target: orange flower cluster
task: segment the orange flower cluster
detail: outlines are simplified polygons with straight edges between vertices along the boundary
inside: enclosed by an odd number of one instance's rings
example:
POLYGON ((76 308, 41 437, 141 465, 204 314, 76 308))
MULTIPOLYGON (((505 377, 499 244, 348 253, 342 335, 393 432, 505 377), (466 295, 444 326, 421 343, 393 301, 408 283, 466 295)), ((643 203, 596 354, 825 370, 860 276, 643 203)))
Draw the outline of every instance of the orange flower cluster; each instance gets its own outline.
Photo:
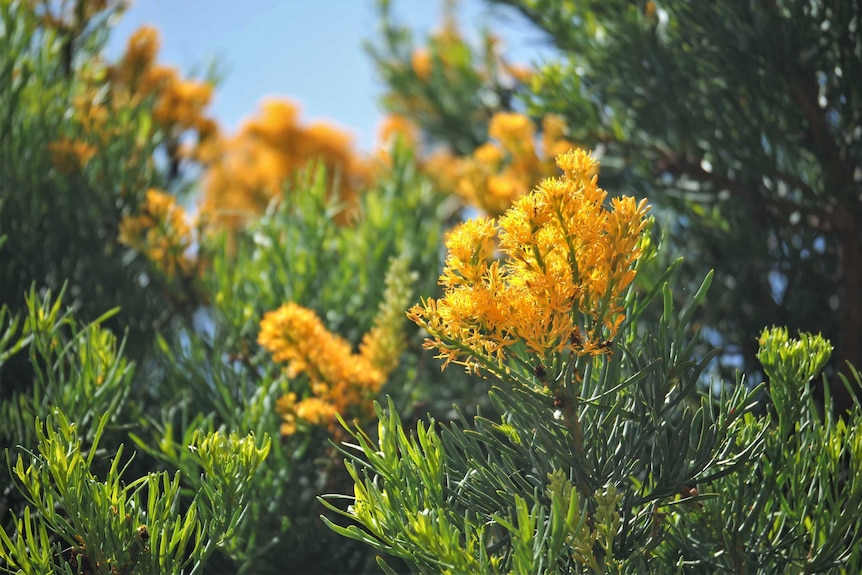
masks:
POLYGON ((198 134, 198 143, 202 145, 217 134, 217 124, 204 113, 212 98, 212 85, 181 78, 175 68, 155 64, 155 60, 159 47, 158 31, 146 25, 137 30, 129 39, 125 53, 119 62, 110 69, 109 77, 118 97, 128 99, 133 104, 148 98, 154 98, 153 116, 156 123, 165 133, 169 140, 176 146, 181 135, 189 130, 198 134))
POLYGON ((558 174, 554 158, 575 146, 565 136, 568 129, 565 120, 558 116, 550 115, 543 118, 539 149, 533 122, 525 115, 514 113, 498 113, 493 116, 489 128, 490 141, 477 148, 469 157, 458 157, 445 150, 436 150, 426 157, 422 156, 416 127, 405 116, 393 115, 386 118, 380 129, 381 151, 378 163, 384 167, 392 164, 387 152, 395 135, 399 136, 419 154, 418 165, 442 190, 455 192, 469 204, 492 216, 498 216, 507 210, 516 198, 527 193, 534 182, 558 174))
MULTIPOLYGON (((75 92, 72 97, 72 121, 79 127, 74 140, 81 136, 97 149, 103 149, 118 141, 134 143, 124 166, 130 174, 136 172, 135 168, 152 161, 149 145, 155 133, 159 133, 167 151, 173 174, 183 158, 201 154, 200 149, 206 147, 218 132, 217 124, 204 114, 212 95, 212 87, 208 84, 181 79, 175 69, 158 65, 155 61, 159 46, 158 34, 153 28, 143 27, 135 32, 130 38, 124 55, 114 66, 107 66, 97 57, 87 61, 76 72, 75 92), (127 111, 139 109, 145 110, 152 105, 152 125, 143 114, 138 122, 129 122, 127 111), (191 133, 196 135, 194 147, 184 150, 180 142, 191 133)), ((55 167, 63 171, 75 170, 76 156, 86 161, 93 153, 86 153, 82 144, 77 144, 77 150, 62 140, 52 150, 55 167)), ((103 5, 95 2, 88 4, 82 0, 89 10, 103 5)))
POLYGON ((632 197, 613 198, 610 211, 604 207, 606 192, 597 186, 597 163, 586 151, 574 150, 557 156, 557 164, 564 172, 564 177, 544 179, 534 191, 515 200, 514 205, 497 221, 487 217, 471 220, 452 231, 446 241, 448 252, 440 280, 445 295, 441 300, 428 299, 410 309, 407 316, 430 334, 425 347, 438 350, 440 359, 465 365, 469 370, 504 369, 505 361, 524 348, 530 358, 518 357, 533 366, 536 359, 544 366, 564 351, 581 357, 606 353, 604 342, 614 337, 624 317, 622 298, 635 276, 635 264, 641 254, 640 237, 647 224, 647 202, 636 203, 632 197))
POLYGON ((314 161, 319 161, 325 166, 332 181, 338 183, 337 196, 347 206, 354 205, 357 189, 367 179, 367 165, 353 153, 349 135, 325 123, 314 123, 304 127, 299 122, 299 109, 294 103, 282 100, 271 100, 264 103, 259 115, 245 123, 235 136, 222 140, 211 157, 202 159, 209 162, 209 168, 205 178, 204 195, 201 211, 211 220, 235 229, 249 216, 262 213, 273 199, 280 196, 283 186, 290 176, 314 161))
POLYGON ((71 175, 79 173, 96 153, 96 148, 85 142, 77 141, 66 138, 60 138, 62 139, 49 143, 47 147, 50 153, 53 166, 60 172, 67 175, 71 175))
POLYGON ((184 275, 191 273, 192 263, 187 253, 192 242, 192 236, 185 212, 182 207, 177 205, 174 197, 155 189, 149 189, 138 216, 125 216, 120 225, 119 240, 124 244, 143 253, 170 278, 178 271, 184 275))
POLYGON ((538 155, 535 144, 535 131, 532 121, 524 115, 515 113, 498 113, 492 118, 489 128, 489 135, 492 140, 476 149, 472 155, 459 161, 457 182, 454 190, 470 204, 483 210, 490 215, 498 216, 511 206, 515 198, 524 195, 537 180, 554 175, 556 171, 553 158, 574 146, 563 137, 567 128, 564 120, 556 116, 546 116, 542 123, 542 158, 538 155))
POLYGON ((378 130, 378 140, 384 149, 391 146, 395 138, 401 138, 408 145, 415 148, 419 142, 418 128, 407 117, 397 114, 390 114, 384 118, 378 130))
POLYGON ((282 434, 290 435, 296 432, 298 423, 327 427, 334 432, 336 428, 336 412, 345 417, 364 419, 372 415, 371 400, 382 386, 390 372, 397 364, 400 347, 392 344, 390 331, 379 325, 367 333, 360 344, 360 353, 353 353, 349 342, 329 331, 313 311, 292 302, 265 314, 261 322, 258 343, 273 355, 273 361, 286 364, 286 374, 292 379, 304 373, 310 383, 311 395, 300 400, 293 391, 281 397, 276 406, 283 419, 282 434))

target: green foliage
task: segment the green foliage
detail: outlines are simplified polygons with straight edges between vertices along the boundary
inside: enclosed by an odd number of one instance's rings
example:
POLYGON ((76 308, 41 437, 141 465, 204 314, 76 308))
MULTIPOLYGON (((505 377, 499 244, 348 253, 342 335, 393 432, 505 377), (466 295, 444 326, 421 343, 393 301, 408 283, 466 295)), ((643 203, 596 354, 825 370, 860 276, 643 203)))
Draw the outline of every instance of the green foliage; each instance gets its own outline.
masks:
MULTIPOLYGON (((739 477, 761 454, 767 427, 751 416, 757 390, 738 385, 715 398, 698 393, 698 383, 709 359, 697 360, 685 335, 695 307, 705 296, 707 283, 678 315, 673 313, 669 289, 664 284, 665 306, 657 334, 638 334, 634 320, 611 354, 597 357, 583 372, 572 407, 577 426, 544 388, 524 384, 526 375, 506 377, 492 390, 491 401, 501 420, 461 417, 459 422, 442 428, 418 426, 415 438, 409 440, 391 406, 387 414, 381 410, 377 441, 356 430, 348 468, 355 481, 355 501, 346 513, 363 527, 332 527, 344 535, 369 543, 379 550, 406 559, 421 572, 543 572, 547 571, 632 572, 669 568, 677 562, 668 546, 676 523, 702 507, 701 498, 733 496, 732 492, 695 496, 725 477, 739 477)), ((630 308, 643 309, 644 302, 630 302, 630 308)))
POLYGON ((411 271, 422 270, 421 289, 431 289, 436 278, 430 271, 437 269, 442 226, 438 212, 442 200, 415 171, 409 150, 398 149, 391 172, 375 186, 362 194, 358 213, 350 215, 350 225, 341 225, 335 218, 346 208, 332 201, 322 167, 296 179, 262 217, 232 239, 236 244, 229 250, 216 245, 210 247, 214 255, 212 273, 208 277, 216 308, 239 333, 256 335, 258 322, 262 314, 288 301, 298 302, 326 317, 329 327, 355 343, 371 325, 381 298, 380 280, 385 277, 391 258, 407 257, 411 271))
MULTIPOLYGON (((165 367, 175 371, 164 373, 165 378, 183 378, 183 395, 154 415, 148 435, 129 434, 140 451, 181 474, 182 494, 188 501, 206 488, 205 480, 213 470, 231 462, 221 461, 204 452, 190 450, 186 446, 195 444, 202 435, 215 437, 219 442, 235 442, 237 433, 257 437, 278 437, 280 418, 275 410, 275 401, 283 386, 269 378, 254 382, 248 373, 234 368, 220 359, 219 346, 211 348, 199 339, 191 339, 181 355, 175 356, 163 339, 161 344, 165 352, 165 367)), ((304 495, 301 472, 314 474, 308 463, 297 471, 298 466, 308 458, 308 439, 298 442, 278 442, 270 449, 267 457, 254 474, 241 484, 227 485, 210 498, 220 504, 207 512, 217 518, 243 513, 243 520, 223 536, 220 548, 208 565, 223 569, 233 563, 239 571, 254 569, 265 573, 266 560, 283 538, 291 538, 297 515, 299 522, 310 495, 304 495)), ((228 470, 223 474, 236 479, 246 475, 228 470)))
POLYGON ((760 347, 757 356, 770 383, 770 398, 781 418, 779 424, 786 434, 797 424, 807 406, 806 390, 811 382, 822 370, 828 361, 833 347, 819 335, 801 333, 799 339, 790 339, 787 328, 773 328, 762 331, 760 338, 760 347))
MULTIPOLYGON (((214 341, 224 342, 224 352, 241 362, 256 362, 258 323, 263 314, 291 301, 316 311, 329 329, 356 345, 374 324, 382 305, 388 305, 384 281, 396 260, 407 276, 397 281, 411 284, 408 304, 419 293, 436 293, 445 223, 448 218, 446 197, 433 190, 427 178, 417 171, 412 152, 401 144, 392 151, 392 166, 359 197, 360 204, 349 225, 335 223, 344 207, 332 202, 322 169, 311 171, 286 187, 284 195, 261 218, 220 245, 216 239, 206 248, 212 255, 212 271, 206 277, 206 291, 212 295, 209 309, 215 325, 214 341)), ((476 379, 450 376, 446 387, 437 385, 438 368, 429 361, 431 355, 421 351, 421 336, 414 327, 407 335, 407 352, 398 371, 389 378, 400 386, 392 392, 404 400, 398 402, 405 411, 411 401, 430 402, 433 413, 446 414, 453 400, 476 404, 476 379)))
POLYGON ((128 394, 135 367, 122 354, 126 341, 120 341, 108 330, 102 327, 103 322, 117 312, 110 312, 81 327, 67 308, 63 310, 63 290, 55 300, 49 291, 41 298, 32 287, 26 299, 27 316, 22 329, 19 333, 20 317, 10 315, 6 305, 0 312, 0 325, 6 328, 0 346, 0 369, 6 359, 27 349, 34 376, 30 390, 13 393, 9 400, 0 404, 0 437, 6 445, 14 443, 29 448, 35 447, 36 437, 32 422, 35 418, 44 419, 57 407, 81 427, 85 440, 91 440, 95 423, 106 413, 116 414, 128 394))
POLYGON ((6 570, 11 573, 73 573, 88 570, 94 573, 181 573, 189 565, 197 573, 206 557, 234 531, 241 519, 247 485, 270 448, 268 439, 257 449, 253 438, 223 437, 216 434, 198 435, 190 446, 207 472, 201 477, 202 488, 186 510, 179 509, 180 474, 154 473, 128 483, 123 482, 122 445, 113 458, 104 481, 100 481, 91 471, 101 434, 111 415, 107 412, 100 418, 91 444, 84 449, 76 428, 59 409, 44 421, 37 420, 38 454, 20 455, 11 470, 29 504, 22 520, 17 520, 14 539, 0 530, 0 555, 7 563, 6 570), (48 537, 49 532, 56 534, 60 541, 48 537))
POLYGON ((835 418, 829 410, 828 391, 826 412, 815 404, 811 383, 827 360, 831 347, 822 337, 804 333, 792 340, 783 327, 763 331, 759 355, 769 378, 769 388, 774 417, 759 420, 750 415, 746 416, 745 433, 749 435, 760 429, 765 431, 762 455, 739 473, 720 478, 710 489, 720 496, 703 500, 695 512, 685 516, 671 534, 680 548, 686 564, 695 569, 708 568, 713 571, 784 573, 790 571, 852 573, 858 571, 862 561, 856 540, 861 525, 859 515, 847 511, 858 507, 862 493, 859 477, 862 442, 858 431, 861 415, 858 403, 846 420, 835 418))
POLYGON ((680 314, 675 330, 669 289, 664 284, 665 306, 658 334, 633 336, 585 372, 576 402, 584 450, 548 396, 506 378, 491 394, 499 422, 479 417, 441 428, 419 426, 410 438, 392 408, 379 410, 378 440, 354 430, 346 464, 355 481, 353 503, 345 513, 360 525, 332 528, 343 535, 364 542, 385 553, 405 559, 420 572, 469 573, 587 572, 591 573, 694 572, 826 572, 841 567, 848 573, 858 570, 860 555, 854 542, 861 520, 848 510, 858 508, 862 485, 858 479, 862 441, 856 431, 862 412, 857 405, 847 422, 820 413, 812 399, 811 382, 828 359, 830 345, 819 336, 804 334, 794 341, 781 329, 763 331, 760 356, 769 375, 774 416, 756 417, 753 411, 758 390, 739 385, 715 398, 697 393, 698 380, 706 365, 690 359, 694 346, 681 337, 705 289, 680 314))
MULTIPOLYGON (((443 200, 416 171, 409 150, 397 148, 391 170, 361 196, 359 208, 349 226, 334 223, 341 207, 331 202, 322 170, 297 179, 259 220, 229 238, 214 239, 202 249, 212 256, 212 269, 203 281, 212 298, 199 327, 190 326, 180 329, 173 340, 161 339, 162 358, 154 372, 161 408, 148 415, 154 423, 151 436, 134 434, 137 446, 172 469, 181 469, 188 494, 198 491, 194 464, 181 446, 188 444, 196 428, 278 435, 282 418, 275 411, 276 400, 287 392, 302 392, 308 385, 300 378, 287 378, 255 342, 263 314, 291 300, 316 311, 328 328, 355 344, 377 321, 407 322, 402 313, 419 289, 434 291, 440 258, 443 200)), ((320 511, 315 496, 326 491, 347 488, 347 478, 328 445, 328 434, 313 429, 283 438, 259 471, 250 490, 256 494, 224 560, 215 559, 215 564, 242 572, 282 572, 284 554, 290 554, 296 570, 361 569, 366 558, 362 547, 342 544, 316 518, 320 511)), ((445 415, 456 397, 468 407, 479 401, 475 381, 462 376, 447 379, 447 387, 439 387, 439 369, 421 349, 421 336, 414 329, 388 388, 398 400, 400 412, 411 413, 414 401, 424 400, 432 411, 445 415)))

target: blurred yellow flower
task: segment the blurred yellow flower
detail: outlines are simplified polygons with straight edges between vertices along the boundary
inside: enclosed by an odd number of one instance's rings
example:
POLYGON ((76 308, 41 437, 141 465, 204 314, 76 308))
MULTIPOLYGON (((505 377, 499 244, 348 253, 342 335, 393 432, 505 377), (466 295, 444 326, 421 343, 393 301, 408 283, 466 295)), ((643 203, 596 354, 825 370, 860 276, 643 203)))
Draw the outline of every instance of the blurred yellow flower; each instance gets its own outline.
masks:
POLYGON ((259 114, 244 124, 236 135, 220 139, 207 153, 208 169, 204 179, 204 191, 201 210, 211 222, 233 228, 241 226, 248 217, 262 213, 273 199, 280 197, 284 184, 290 176, 313 162, 320 162, 326 167, 330 182, 339 184, 334 191, 346 208, 338 221, 347 221, 350 211, 356 202, 357 189, 368 179, 368 165, 353 151, 350 135, 326 123, 315 123, 305 126, 299 124, 299 108, 295 103, 285 100, 267 100, 263 105, 259 114))
POLYGON ((430 77, 432 64, 431 57, 428 50, 424 48, 419 48, 412 53, 411 58, 411 63, 413 71, 420 80, 427 81, 430 77))
POLYGON ((534 183, 556 173, 554 158, 574 146, 565 139, 566 122, 558 116, 547 116, 542 120, 541 158, 536 148, 536 131, 532 120, 526 116, 518 113, 501 112, 494 115, 489 125, 489 141, 475 149, 472 155, 458 160, 454 190, 469 204, 479 208, 489 215, 498 216, 507 210, 517 198, 526 194, 534 183))
POLYGON ((167 152, 172 163, 177 164, 181 159, 193 157, 199 160, 203 157, 212 157, 211 148, 218 131, 216 123, 206 115, 206 109, 211 103, 213 86, 208 83, 182 78, 176 69, 155 63, 160 44, 157 30, 149 26, 143 26, 133 33, 127 43, 125 52, 118 62, 107 70, 111 85, 110 97, 102 104, 110 108, 139 105, 148 99, 152 99, 154 123, 166 138, 167 152), (180 146, 180 141, 188 133, 196 134, 195 145, 180 146), (207 148, 206 154, 200 148, 207 148))
POLYGON ((177 205, 175 198, 167 193, 151 188, 146 194, 144 202, 141 206, 138 215, 124 217, 119 226, 119 242, 140 251, 169 277, 173 277, 178 271, 184 275, 191 273, 192 263, 187 253, 192 243, 192 234, 185 211, 181 206, 177 205))
POLYGON ((388 146, 394 138, 398 137, 402 138, 407 145, 413 147, 418 143, 418 131, 415 125, 409 119, 404 116, 396 114, 390 114, 384 118, 378 131, 378 140, 383 146, 388 146))
POLYGON ((60 172, 64 174, 71 175, 79 173, 93 157, 96 152, 96 148, 85 142, 73 140, 66 138, 62 138, 59 140, 48 143, 47 147, 50 153, 52 165, 60 172))
POLYGON ((296 417, 313 425, 326 427, 331 425, 334 422, 337 411, 336 407, 331 403, 323 399, 316 397, 309 397, 301 401, 296 404, 296 417))
POLYGON ((522 83, 526 83, 530 81, 534 74, 534 70, 526 66, 504 63, 504 68, 508 74, 518 82, 522 83))
POLYGON ((158 31, 150 26, 142 26, 131 35, 127 43, 126 51, 122 58, 120 65, 112 70, 113 75, 112 79, 125 85, 137 86, 147 72, 155 65, 156 57, 160 47, 160 41, 158 31))
POLYGON ((275 362, 286 364, 285 371, 291 379, 303 374, 308 378, 311 395, 298 401, 295 391, 288 393, 279 400, 277 410, 283 419, 282 434, 289 435, 296 432, 298 423, 327 427, 335 432, 336 413, 360 422, 366 421, 374 416, 372 400, 391 373, 397 366, 405 345, 403 334, 404 309, 409 303, 413 278, 406 258, 398 258, 391 263, 385 279, 386 289, 373 325, 360 342, 358 355, 353 353, 347 341, 328 331, 314 312, 295 303, 288 303, 276 310, 266 313, 260 323, 259 344, 271 353, 275 362))
POLYGON ((364 354, 354 354, 349 343, 342 338, 328 331, 321 321, 313 311, 292 302, 265 314, 260 323, 259 344, 271 353, 275 362, 286 364, 285 370, 289 377, 294 378, 302 374, 308 377, 315 401, 306 404, 307 398, 297 403, 291 413, 300 420, 313 425, 325 425, 334 431, 336 422, 334 416, 336 412, 347 416, 358 410, 370 409, 370 398, 380 389, 387 375, 379 369, 364 354))

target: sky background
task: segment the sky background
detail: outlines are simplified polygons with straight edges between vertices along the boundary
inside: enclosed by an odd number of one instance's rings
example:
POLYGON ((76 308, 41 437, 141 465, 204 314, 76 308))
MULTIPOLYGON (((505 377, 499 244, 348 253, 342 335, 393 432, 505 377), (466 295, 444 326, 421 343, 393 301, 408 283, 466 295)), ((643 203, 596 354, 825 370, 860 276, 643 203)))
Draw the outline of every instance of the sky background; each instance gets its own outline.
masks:
MULTIPOLYGON (((383 113, 378 103, 382 88, 370 58, 363 48, 363 42, 378 39, 378 22, 376 0, 136 0, 115 26, 107 48, 109 57, 116 58, 122 54, 129 36, 142 25, 152 25, 160 31, 161 45, 158 60, 201 78, 214 62, 222 77, 209 111, 227 132, 234 132, 244 118, 254 115, 261 101, 270 96, 288 97, 300 103, 302 122, 326 120, 351 133, 359 150, 371 151, 383 113)), ((532 31, 512 9, 488 6, 483 0, 461 0, 458 4, 458 21, 467 38, 476 38, 476 30, 490 28, 503 37, 506 57, 514 63, 531 64, 549 53, 537 32, 532 31)), ((443 0, 393 0, 393 11, 398 21, 408 24, 415 32, 414 40, 418 42, 441 22, 443 0)))

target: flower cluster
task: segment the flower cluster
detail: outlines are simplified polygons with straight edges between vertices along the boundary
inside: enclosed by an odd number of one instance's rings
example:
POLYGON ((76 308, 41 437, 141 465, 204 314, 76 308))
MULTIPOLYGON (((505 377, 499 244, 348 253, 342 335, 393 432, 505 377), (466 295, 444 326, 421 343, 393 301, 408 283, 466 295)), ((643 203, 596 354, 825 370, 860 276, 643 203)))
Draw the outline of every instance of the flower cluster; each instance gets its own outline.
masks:
POLYGON ((505 362, 523 349, 530 357, 518 356, 529 365, 546 365, 564 352, 587 356, 606 353, 606 342, 614 337, 624 317, 622 298, 636 275, 635 264, 641 254, 640 237, 647 224, 647 204, 626 196, 612 199, 610 210, 605 207, 606 192, 597 186, 597 163, 586 151, 574 150, 557 156, 557 164, 564 172, 563 177, 546 179, 531 193, 521 196, 499 220, 485 217, 467 221, 451 232, 446 241, 448 252, 440 282, 444 289, 443 299, 428 299, 410 309, 407 316, 430 334, 425 347, 438 350, 440 358, 467 366, 470 370, 503 368, 505 362))
POLYGON ((260 324, 259 344, 271 353, 275 362, 286 364, 286 376, 293 379, 304 373, 310 382, 311 396, 298 401, 295 393, 291 392, 279 399, 278 408, 284 419, 282 434, 289 435, 295 433, 298 420, 314 425, 328 426, 334 430, 336 412, 345 415, 359 415, 351 412, 368 404, 368 400, 381 388, 387 374, 373 363, 369 355, 370 347, 363 347, 359 354, 353 353, 349 342, 329 331, 313 311, 292 302, 265 314, 260 324))
POLYGON ((387 148, 396 134, 419 153, 418 165, 435 183, 439 189, 457 194, 468 204, 492 216, 499 216, 509 208, 515 199, 527 193, 535 181, 558 174, 554 158, 575 146, 566 137, 568 127, 564 119, 555 115, 547 115, 541 121, 541 136, 537 137, 533 121, 521 113, 499 112, 492 117, 489 127, 489 141, 475 149, 471 155, 460 157, 441 147, 426 155, 422 153, 416 126, 403 116, 391 115, 385 120, 380 131, 380 139, 383 144, 380 155, 381 165, 390 165, 387 148))
POLYGON ((273 199, 279 197, 284 184, 290 176, 311 162, 318 161, 324 165, 332 182, 338 184, 337 195, 347 207, 355 202, 356 190, 367 177, 365 163, 354 154, 349 135, 325 123, 314 123, 304 126, 299 123, 299 108, 294 103, 282 100, 270 100, 265 102, 259 115, 245 123, 234 137, 220 139, 212 156, 202 160, 210 164, 205 180, 204 198, 201 209, 212 222, 218 222, 232 228, 242 223, 248 216, 262 213, 273 199))
POLYGON ((405 143, 411 147, 417 147, 419 140, 418 128, 407 117, 397 114, 390 114, 383 119, 378 130, 378 141, 383 150, 388 150, 397 138, 401 138, 405 143))
POLYGON ((286 364, 286 375, 292 379, 304 374, 309 382, 310 394, 300 400, 296 392, 290 392, 278 399, 277 408, 283 418, 282 433, 287 436, 296 433, 298 423, 327 427, 333 432, 336 428, 335 413, 362 423, 374 415, 371 400, 378 392, 388 376, 397 366, 404 348, 403 325, 404 321, 403 310, 410 300, 412 282, 416 279, 408 268, 408 259, 402 258, 392 261, 386 277, 386 289, 372 328, 365 334, 359 346, 359 354, 353 353, 349 342, 329 331, 314 312, 295 303, 289 303, 265 314, 260 324, 258 343, 272 354, 274 362, 286 364))
POLYGON ((79 173, 93 157, 97 151, 96 148, 86 142, 74 140, 67 138, 62 138, 52 142, 47 145, 51 158, 52 165, 58 172, 68 175, 73 175, 79 173))
POLYGON ((149 189, 138 216, 125 216, 120 225, 120 241, 126 245, 142 252, 168 276, 173 277, 177 271, 184 275, 188 275, 193 265, 187 254, 192 242, 192 236, 185 212, 182 207, 177 205, 174 197, 156 189, 149 189))
POLYGON ((470 204, 494 216, 502 214, 516 198, 525 194, 536 181, 556 174, 553 158, 574 146, 563 137, 567 128, 565 121, 557 116, 546 116, 542 123, 542 157, 540 158, 535 145, 535 129, 531 120, 525 115, 514 113, 498 113, 492 118, 489 128, 490 141, 477 148, 471 156, 460 160, 455 191, 470 204))
POLYGON ((218 131, 215 122, 204 113, 212 98, 212 88, 211 84, 181 78, 175 68, 155 64, 155 60, 159 47, 158 31, 146 25, 137 30, 129 39, 125 53, 118 63, 108 71, 115 89, 134 102, 153 97, 153 118, 170 140, 176 143, 182 134, 188 131, 197 132, 199 144, 203 144, 218 131))

